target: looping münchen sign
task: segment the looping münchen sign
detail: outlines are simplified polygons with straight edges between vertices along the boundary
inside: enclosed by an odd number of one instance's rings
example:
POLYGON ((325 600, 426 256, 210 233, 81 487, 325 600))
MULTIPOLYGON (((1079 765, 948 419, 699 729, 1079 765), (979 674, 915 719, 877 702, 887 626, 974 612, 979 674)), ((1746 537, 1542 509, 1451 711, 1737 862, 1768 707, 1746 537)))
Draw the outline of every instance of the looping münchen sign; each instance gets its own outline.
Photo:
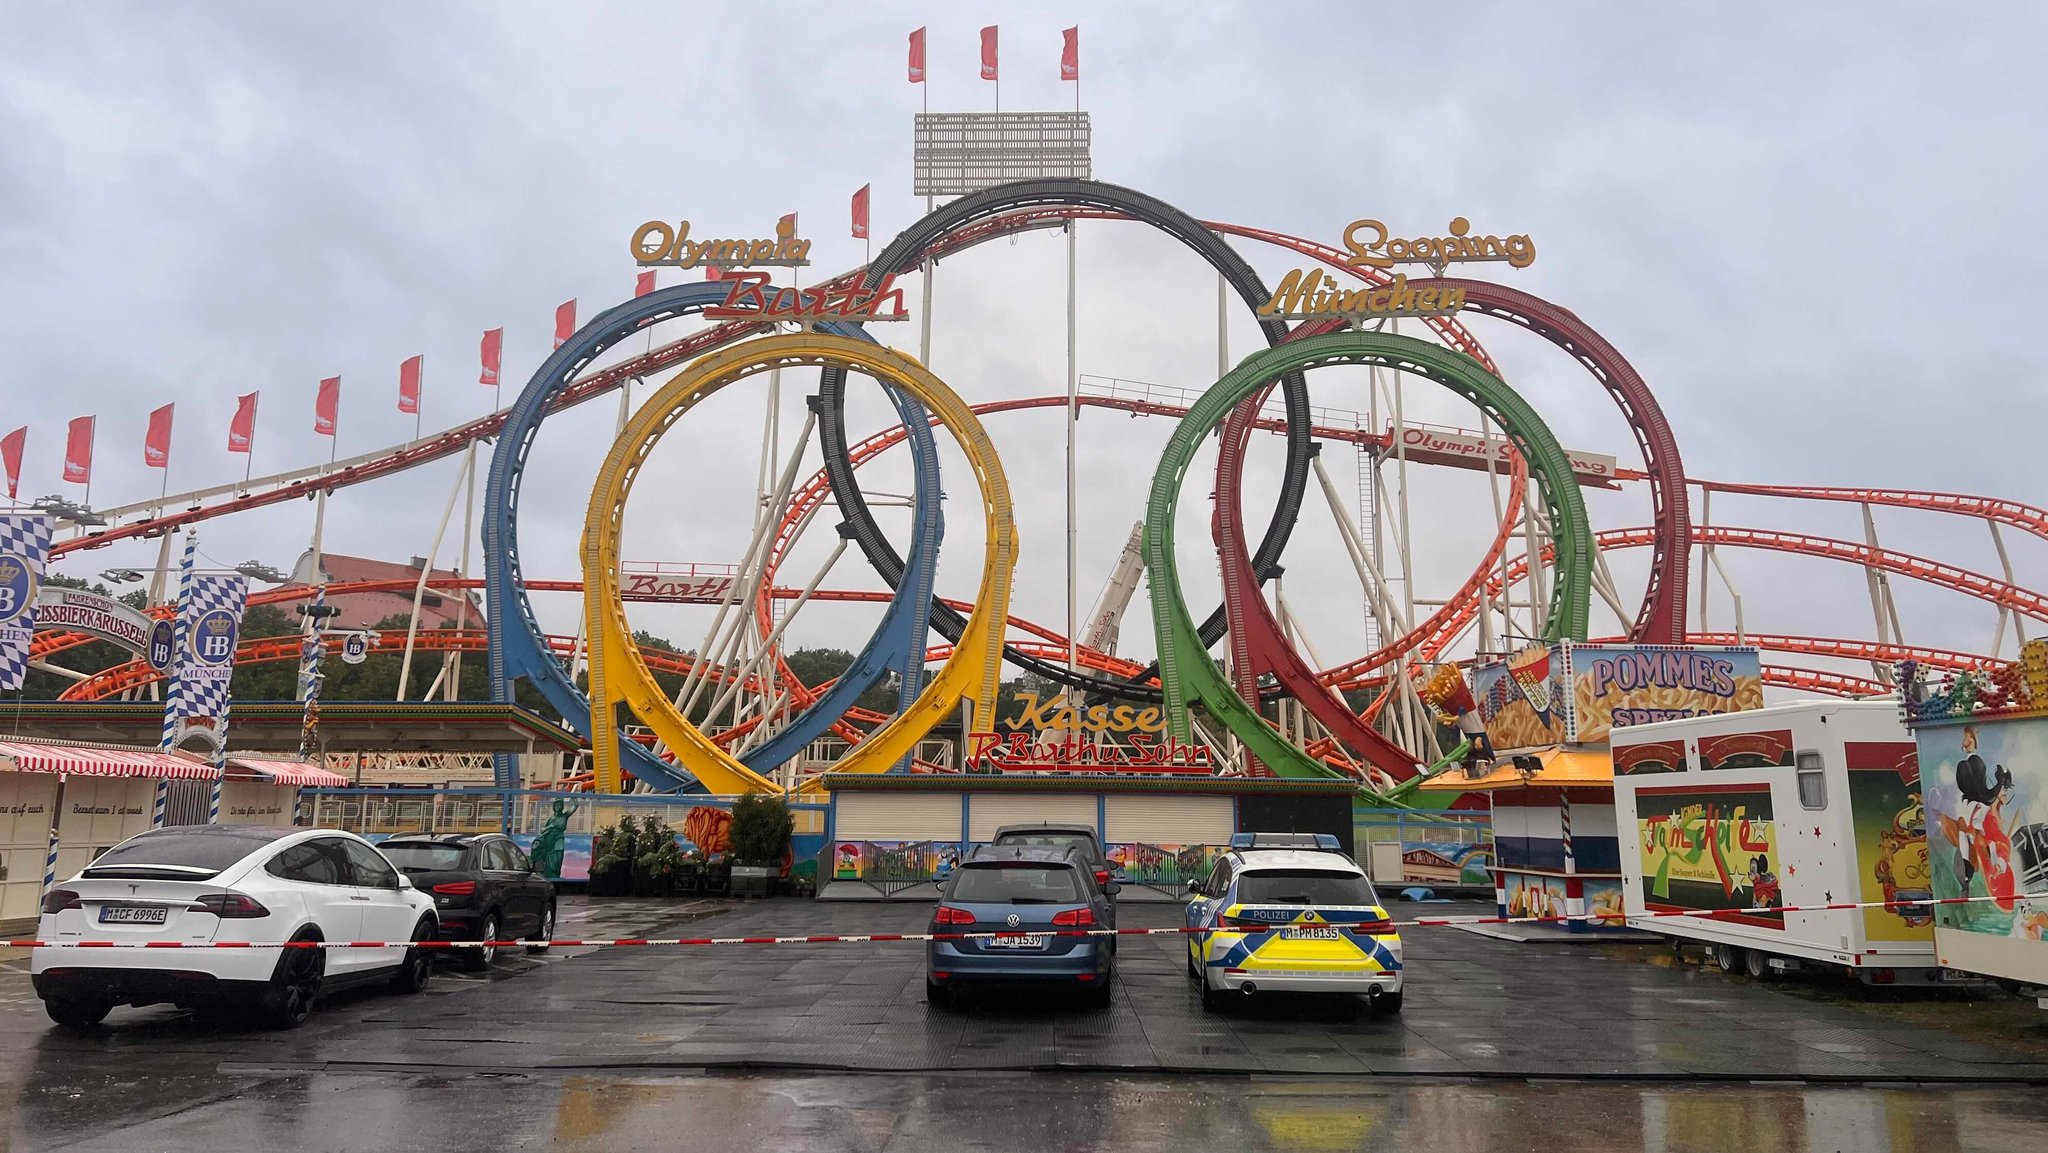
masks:
MULTIPOLYGON (((1465 293, 1461 287, 1434 287, 1426 281, 1412 284, 1404 273, 1394 273, 1391 283, 1348 289, 1318 269, 1296 269, 1287 273, 1269 300, 1257 310, 1260 315, 1284 320, 1340 318, 1362 323, 1398 317, 1420 317, 1452 314, 1464 309, 1465 293)), ((1350 267, 1387 269, 1404 264, 1424 264, 1440 272, 1451 262, 1502 261, 1521 269, 1533 263, 1536 249, 1529 235, 1471 236, 1469 221, 1461 216, 1450 221, 1445 237, 1392 238, 1382 222, 1365 218, 1351 223, 1343 237, 1350 267)))

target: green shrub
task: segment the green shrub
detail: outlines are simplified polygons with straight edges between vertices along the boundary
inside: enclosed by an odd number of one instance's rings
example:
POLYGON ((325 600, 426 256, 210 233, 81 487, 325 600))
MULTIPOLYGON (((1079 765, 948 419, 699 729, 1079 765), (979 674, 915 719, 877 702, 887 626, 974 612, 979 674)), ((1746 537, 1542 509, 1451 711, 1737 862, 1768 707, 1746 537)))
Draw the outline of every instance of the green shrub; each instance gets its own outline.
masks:
POLYGON ((734 864, 760 866, 780 865, 788 852, 794 825, 793 816, 784 800, 779 797, 762 797, 749 792, 734 803, 730 839, 734 864))

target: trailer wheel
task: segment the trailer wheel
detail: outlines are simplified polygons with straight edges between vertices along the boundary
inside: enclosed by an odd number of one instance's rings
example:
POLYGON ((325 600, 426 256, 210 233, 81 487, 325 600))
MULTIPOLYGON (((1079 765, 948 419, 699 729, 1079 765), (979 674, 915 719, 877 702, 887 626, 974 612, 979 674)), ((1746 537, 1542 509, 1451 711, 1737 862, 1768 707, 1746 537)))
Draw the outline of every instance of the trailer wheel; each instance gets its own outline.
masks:
POLYGON ((1743 968, 1745 950, 1729 944, 1722 943, 1712 946, 1713 957, 1718 968, 1724 972, 1734 973, 1743 968))
POLYGON ((1750 977, 1759 981, 1768 979, 1774 974, 1769 964, 1770 956, 1759 950, 1747 950, 1744 959, 1744 971, 1750 977))

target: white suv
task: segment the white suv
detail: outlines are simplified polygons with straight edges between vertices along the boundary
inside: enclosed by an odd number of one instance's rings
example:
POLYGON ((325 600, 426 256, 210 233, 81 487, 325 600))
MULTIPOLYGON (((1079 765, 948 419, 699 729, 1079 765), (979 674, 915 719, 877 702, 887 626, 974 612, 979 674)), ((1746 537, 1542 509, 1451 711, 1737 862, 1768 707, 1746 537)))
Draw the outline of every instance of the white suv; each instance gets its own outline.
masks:
POLYGON ((398 991, 415 992, 433 971, 431 951, 412 947, 366 948, 274 947, 281 942, 419 941, 436 939, 434 904, 362 838, 342 831, 207 825, 155 829, 119 844, 45 895, 37 938, 52 942, 175 943, 196 948, 36 948, 32 956, 32 981, 52 1020, 70 1029, 96 1025, 114 1006, 173 1003, 186 1008, 256 1007, 271 1025, 286 1029, 303 1023, 321 992, 366 981, 387 980, 398 991), (246 942, 273 947, 216 947, 218 942, 246 942))

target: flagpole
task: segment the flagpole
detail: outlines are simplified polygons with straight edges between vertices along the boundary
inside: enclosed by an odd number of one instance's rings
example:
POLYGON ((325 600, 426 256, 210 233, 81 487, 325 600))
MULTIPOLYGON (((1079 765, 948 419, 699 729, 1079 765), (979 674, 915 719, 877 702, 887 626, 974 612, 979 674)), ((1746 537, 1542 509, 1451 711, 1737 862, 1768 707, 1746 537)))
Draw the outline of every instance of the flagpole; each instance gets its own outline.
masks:
MULTIPOLYGON (((91 417, 87 461, 91 461, 96 452, 97 415, 91 417)), ((92 469, 88 467, 85 483, 83 504, 88 510, 91 506, 90 495, 92 469)))
POLYGON ((418 390, 415 400, 415 441, 419 440, 421 435, 423 414, 425 385, 424 378, 424 361, 422 356, 420 363, 418 390))
MULTIPOLYGON (((1078 413, 1077 318, 1077 219, 1067 220, 1067 353, 1068 381, 1066 415, 1066 501, 1067 665, 1070 676, 1076 672, 1078 664, 1077 593, 1077 453, 1076 430, 1078 413)), ((1075 75, 1075 109, 1078 117, 1080 105, 1077 56, 1075 75)))

